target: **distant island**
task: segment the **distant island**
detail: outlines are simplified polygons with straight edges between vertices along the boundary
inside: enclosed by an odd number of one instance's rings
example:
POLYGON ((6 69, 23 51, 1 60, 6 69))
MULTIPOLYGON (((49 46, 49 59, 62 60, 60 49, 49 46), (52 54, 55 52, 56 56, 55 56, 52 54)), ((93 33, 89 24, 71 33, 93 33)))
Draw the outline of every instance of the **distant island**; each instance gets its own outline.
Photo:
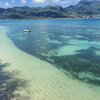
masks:
POLYGON ((5 8, 0 8, 0 19, 38 19, 49 18, 47 19, 52 18, 100 18, 100 1, 96 0, 91 1, 84 0, 80 1, 77 5, 72 5, 68 7, 64 8, 60 6, 54 6, 38 7, 30 7, 26 6, 22 7, 16 7, 4 9, 5 8))

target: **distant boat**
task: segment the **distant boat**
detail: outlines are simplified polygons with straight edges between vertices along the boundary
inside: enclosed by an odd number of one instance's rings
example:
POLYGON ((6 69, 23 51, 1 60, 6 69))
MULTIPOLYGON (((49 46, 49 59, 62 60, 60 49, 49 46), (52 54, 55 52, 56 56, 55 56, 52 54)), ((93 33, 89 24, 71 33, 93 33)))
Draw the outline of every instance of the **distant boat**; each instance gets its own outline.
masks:
POLYGON ((31 30, 25 29, 24 32, 31 32, 31 30))

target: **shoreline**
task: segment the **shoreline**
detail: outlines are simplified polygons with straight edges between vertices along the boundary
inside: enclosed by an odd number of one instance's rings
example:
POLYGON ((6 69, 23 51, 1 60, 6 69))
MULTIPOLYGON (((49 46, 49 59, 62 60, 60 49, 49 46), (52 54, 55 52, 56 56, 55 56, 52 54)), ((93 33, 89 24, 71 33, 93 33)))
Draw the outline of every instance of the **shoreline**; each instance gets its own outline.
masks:
POLYGON ((100 20, 100 18, 34 18, 30 19, 0 19, 0 21, 5 20, 100 20))

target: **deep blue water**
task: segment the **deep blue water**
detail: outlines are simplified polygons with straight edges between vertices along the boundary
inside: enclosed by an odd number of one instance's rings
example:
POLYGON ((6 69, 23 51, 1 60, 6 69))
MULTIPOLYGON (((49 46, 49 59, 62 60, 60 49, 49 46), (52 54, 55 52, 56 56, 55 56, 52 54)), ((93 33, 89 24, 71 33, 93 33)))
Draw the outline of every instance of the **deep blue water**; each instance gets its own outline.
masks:
POLYGON ((43 60, 45 60, 51 63, 56 65, 58 68, 62 68, 71 73, 72 75, 73 76, 81 80, 85 80, 85 81, 98 84, 100 83, 99 79, 100 75, 100 20, 98 19, 67 19, 65 20, 2 20, 0 21, 0 25, 5 26, 6 26, 9 28, 9 32, 7 34, 12 40, 16 46, 22 50, 39 58, 43 60), (93 79, 87 76, 81 78, 80 79, 79 74, 83 72, 87 74, 88 73, 94 77, 93 79), (30 33, 26 33, 25 34, 24 29, 28 29, 32 31, 30 33))

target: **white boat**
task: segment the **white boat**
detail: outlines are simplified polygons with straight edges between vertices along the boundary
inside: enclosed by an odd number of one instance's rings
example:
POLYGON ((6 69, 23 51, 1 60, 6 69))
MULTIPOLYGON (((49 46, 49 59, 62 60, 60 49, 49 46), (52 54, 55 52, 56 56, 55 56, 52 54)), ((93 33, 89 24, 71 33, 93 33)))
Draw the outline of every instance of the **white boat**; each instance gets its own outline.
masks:
POLYGON ((25 29, 24 32, 31 32, 31 30, 25 29))

